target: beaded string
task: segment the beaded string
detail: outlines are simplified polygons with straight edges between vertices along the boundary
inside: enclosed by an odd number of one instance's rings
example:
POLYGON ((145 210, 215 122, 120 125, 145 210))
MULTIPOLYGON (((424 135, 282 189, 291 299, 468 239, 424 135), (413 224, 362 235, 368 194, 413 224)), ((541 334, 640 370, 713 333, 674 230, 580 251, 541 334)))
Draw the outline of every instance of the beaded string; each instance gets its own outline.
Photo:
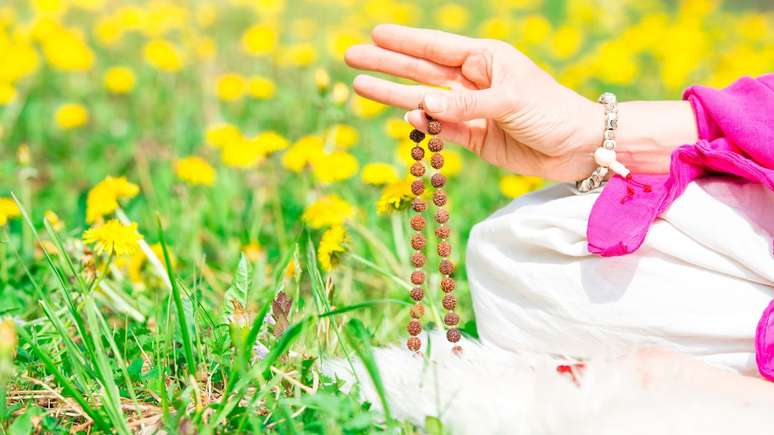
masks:
MULTIPOLYGON (((460 318, 455 312, 457 301, 453 293, 456 283, 451 276, 456 268, 449 258, 451 254, 451 245, 448 241, 450 230, 448 226, 449 213, 445 206, 449 197, 443 189, 446 183, 446 177, 440 172, 445 162, 441 153, 444 146, 443 141, 437 137, 442 128, 441 123, 426 114, 428 122, 427 130, 430 137, 428 148, 432 153, 430 163, 434 171, 429 180, 433 188, 432 200, 436 208, 434 218, 437 224, 435 234, 438 239, 436 252, 440 258, 439 271, 442 276, 440 287, 444 294, 442 305, 447 311, 444 317, 444 322, 447 327, 446 335, 448 342, 457 343, 462 335, 457 328, 460 318)), ((423 305, 425 274, 423 270, 427 258, 423 252, 427 242, 422 232, 426 224, 423 214, 427 209, 427 203, 421 197, 425 190, 424 177, 426 172, 424 164, 425 151, 420 145, 426 134, 414 128, 408 137, 416 144, 411 150, 411 155, 415 162, 409 170, 415 178, 410 187, 414 196, 412 207, 415 213, 410 220, 411 227, 415 232, 411 239, 411 245, 415 251, 410 260, 415 268, 411 275, 411 281, 414 286, 411 291, 411 297, 416 302, 411 311, 411 319, 407 328, 410 336, 407 342, 408 349, 417 353, 421 347, 421 341, 418 336, 422 332, 421 320, 425 310, 423 305)), ((458 345, 454 345, 453 352, 458 353, 463 349, 458 345)))

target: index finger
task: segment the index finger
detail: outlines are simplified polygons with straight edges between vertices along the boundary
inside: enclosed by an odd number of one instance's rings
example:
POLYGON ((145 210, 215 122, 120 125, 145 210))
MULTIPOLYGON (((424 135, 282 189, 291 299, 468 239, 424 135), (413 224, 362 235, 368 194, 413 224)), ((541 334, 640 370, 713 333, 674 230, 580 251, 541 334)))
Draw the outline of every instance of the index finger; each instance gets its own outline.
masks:
POLYGON ((415 28, 392 24, 382 24, 375 27, 372 32, 372 39, 380 47, 429 60, 443 65, 457 67, 462 65, 467 57, 478 49, 478 44, 476 39, 431 29, 415 28))

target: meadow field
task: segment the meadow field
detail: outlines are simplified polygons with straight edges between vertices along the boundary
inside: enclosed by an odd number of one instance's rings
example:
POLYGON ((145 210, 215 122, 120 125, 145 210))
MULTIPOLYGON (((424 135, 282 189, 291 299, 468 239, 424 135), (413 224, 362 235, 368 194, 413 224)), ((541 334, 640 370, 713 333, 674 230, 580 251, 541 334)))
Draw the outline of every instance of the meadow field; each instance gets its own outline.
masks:
MULTIPOLYGON (((774 71, 774 8, 769 1, 542 0, 420 1, 374 0, 167 0, 3 0, 0 4, 0 433, 256 433, 417 433, 416 427, 375 411, 339 382, 321 373, 320 362, 328 358, 362 359, 378 387, 371 347, 405 343, 410 301, 408 224, 410 143, 402 112, 356 96, 349 86, 355 74, 342 63, 346 47, 369 41, 369 30, 381 21, 428 27, 510 42, 567 85, 592 99, 607 89, 625 99, 680 98, 683 87, 696 83, 720 87, 741 76, 774 71)), ((465 242, 471 227, 516 197, 543 186, 547 181, 495 169, 460 147, 449 146, 444 156, 462 329, 470 337, 478 336, 465 276, 465 242)), ((443 328, 438 272, 430 274, 424 330, 443 328)), ((446 433, 438 415, 428 416, 427 432, 446 433)))

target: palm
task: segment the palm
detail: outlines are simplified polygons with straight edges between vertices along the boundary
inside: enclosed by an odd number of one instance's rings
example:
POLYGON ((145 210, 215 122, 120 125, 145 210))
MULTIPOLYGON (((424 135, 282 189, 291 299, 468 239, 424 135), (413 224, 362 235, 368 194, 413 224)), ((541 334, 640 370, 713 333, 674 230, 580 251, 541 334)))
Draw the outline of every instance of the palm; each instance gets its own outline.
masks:
MULTIPOLYGON (((500 41, 478 40, 436 31, 389 25, 374 28, 373 37, 376 46, 365 45, 352 47, 347 54, 347 62, 354 67, 387 73, 430 85, 446 87, 455 92, 455 105, 463 111, 435 116, 445 122, 442 136, 451 141, 462 144, 485 160, 498 166, 524 174, 537 175, 559 180, 574 180, 588 174, 591 170, 585 160, 573 159, 569 152, 578 111, 588 107, 588 100, 560 85, 516 49, 500 41), (487 116, 470 116, 483 113, 487 116)), ((356 78, 354 87, 359 94, 384 103, 414 110, 427 94, 443 92, 425 85, 405 85, 362 75, 356 78)), ((421 128, 426 120, 417 110, 409 115, 411 123, 421 128)))

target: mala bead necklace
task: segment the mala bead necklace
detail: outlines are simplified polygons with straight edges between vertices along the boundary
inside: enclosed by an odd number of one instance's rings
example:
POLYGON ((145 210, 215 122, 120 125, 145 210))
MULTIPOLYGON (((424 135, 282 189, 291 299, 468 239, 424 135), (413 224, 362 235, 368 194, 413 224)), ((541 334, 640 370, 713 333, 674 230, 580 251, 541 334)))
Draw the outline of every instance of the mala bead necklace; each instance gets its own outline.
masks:
MULTIPOLYGON (((436 223, 435 232, 437 238, 436 253, 440 257, 439 270, 442 276, 440 287, 443 293, 442 305, 447 312, 444 317, 444 323, 447 327, 446 336, 449 342, 456 343, 462 338, 458 326, 461 317, 455 312, 457 301, 453 293, 456 283, 452 277, 455 267, 449 258, 452 248, 448 240, 450 233, 448 225, 449 213, 445 206, 449 197, 443 189, 446 183, 446 178, 440 171, 445 163, 441 153, 445 143, 437 136, 441 131, 442 127, 440 122, 425 114, 428 124, 427 130, 430 137, 427 147, 431 153, 430 164, 434 170, 429 182, 433 188, 432 201, 436 208, 434 219, 436 223)), ((413 196, 412 209, 415 213, 410 219, 410 225, 415 232, 411 238, 411 246, 415 251, 410 259, 415 268, 410 277, 413 287, 410 294, 415 303, 411 310, 411 317, 407 329, 410 336, 407 341, 407 348, 413 352, 419 352, 421 345, 420 334, 422 330, 421 319, 425 311, 423 303, 426 275, 423 269, 428 257, 424 254, 427 242, 423 232, 427 222, 423 215, 429 204, 421 197, 425 192, 425 181, 426 169, 424 164, 425 150, 419 145, 425 138, 425 133, 415 129, 410 132, 409 138, 415 143, 411 150, 411 156, 415 163, 410 167, 410 172, 415 178, 411 185, 413 196)), ((454 345, 453 351, 458 354, 463 349, 458 345, 454 345)), ((424 110, 420 104, 419 109, 424 110)))

